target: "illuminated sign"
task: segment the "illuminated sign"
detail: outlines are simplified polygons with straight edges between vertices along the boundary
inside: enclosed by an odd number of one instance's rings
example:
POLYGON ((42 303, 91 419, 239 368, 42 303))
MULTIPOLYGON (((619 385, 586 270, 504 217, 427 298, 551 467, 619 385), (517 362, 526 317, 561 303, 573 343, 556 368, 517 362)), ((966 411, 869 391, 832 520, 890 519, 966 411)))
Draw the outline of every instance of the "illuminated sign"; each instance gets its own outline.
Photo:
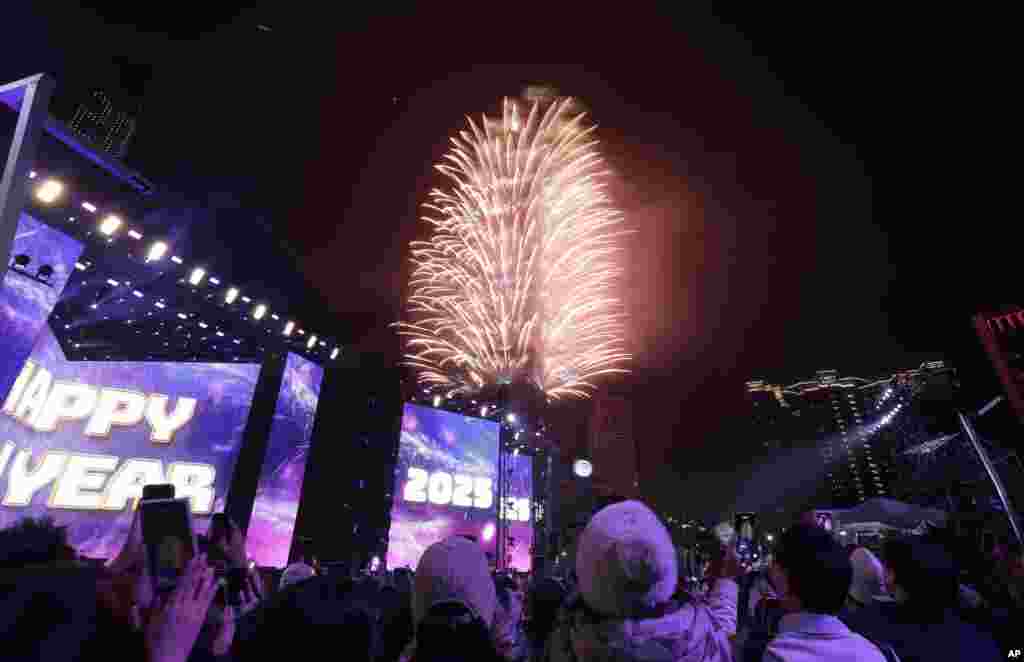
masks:
POLYGON ((179 397, 173 412, 168 413, 169 396, 157 393, 149 394, 113 388, 98 388, 83 383, 55 381, 50 372, 28 360, 10 392, 3 408, 4 412, 37 432, 54 432, 59 422, 89 419, 84 434, 92 437, 107 438, 114 426, 136 426, 145 420, 151 430, 150 439, 155 443, 170 443, 175 432, 191 420, 195 413, 196 399, 186 397, 179 397))
MULTIPOLYGON (((206 515, 213 508, 216 468, 208 463, 172 462, 165 471, 160 459, 130 458, 124 461, 113 455, 46 450, 32 461, 32 449, 19 449, 9 440, 0 450, 0 475, 7 470, 7 488, 1 503, 5 506, 29 506, 36 492, 52 484, 48 507, 75 510, 123 510, 130 501, 136 503, 145 484, 169 482, 175 484, 177 496, 191 498, 193 513, 206 515)), ((96 387, 81 383, 54 380, 51 372, 28 360, 5 401, 2 412, 35 432, 55 432, 61 422, 86 421, 85 436, 108 439, 113 428, 147 425, 151 443, 161 446, 171 443, 175 433, 192 420, 196 410, 195 398, 179 397, 172 410, 168 410, 169 396, 157 393, 146 394, 129 390, 96 387)))
POLYGON ((474 477, 463 475, 453 475, 446 472, 437 472, 431 473, 416 467, 408 467, 407 475, 408 481, 404 487, 403 497, 406 502, 423 503, 429 502, 436 505, 452 505, 460 507, 473 507, 481 509, 490 509, 493 503, 492 479, 485 477, 474 477))
MULTIPOLYGON (((491 478, 452 474, 441 471, 430 473, 418 467, 407 467, 407 480, 403 493, 403 500, 412 503, 429 503, 441 506, 451 506, 489 510, 494 506, 493 483, 491 478)), ((513 521, 530 522, 530 499, 520 497, 507 499, 504 518, 513 521)))

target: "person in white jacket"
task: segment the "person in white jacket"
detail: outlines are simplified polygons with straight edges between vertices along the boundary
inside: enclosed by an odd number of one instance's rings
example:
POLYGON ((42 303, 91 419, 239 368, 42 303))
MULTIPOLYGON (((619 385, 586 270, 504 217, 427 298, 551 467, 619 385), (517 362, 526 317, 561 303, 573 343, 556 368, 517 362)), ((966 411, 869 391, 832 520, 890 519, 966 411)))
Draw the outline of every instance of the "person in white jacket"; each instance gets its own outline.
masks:
POLYGON ((781 537, 774 562, 770 569, 773 584, 778 589, 785 614, 780 621, 778 634, 769 642, 763 657, 764 662, 886 662, 880 649, 867 639, 851 631, 837 616, 844 606, 851 586, 853 571, 848 554, 829 532, 819 527, 800 524, 787 530, 781 537))
POLYGON ((674 601, 678 580, 677 556, 668 532, 652 511, 639 501, 626 501, 605 507, 592 518, 579 540, 575 569, 579 579, 579 595, 563 614, 563 619, 549 640, 546 658, 551 662, 727 662, 733 661, 731 638, 736 632, 736 604, 738 589, 734 579, 742 570, 734 557, 728 558, 715 567, 716 578, 707 596, 674 601))

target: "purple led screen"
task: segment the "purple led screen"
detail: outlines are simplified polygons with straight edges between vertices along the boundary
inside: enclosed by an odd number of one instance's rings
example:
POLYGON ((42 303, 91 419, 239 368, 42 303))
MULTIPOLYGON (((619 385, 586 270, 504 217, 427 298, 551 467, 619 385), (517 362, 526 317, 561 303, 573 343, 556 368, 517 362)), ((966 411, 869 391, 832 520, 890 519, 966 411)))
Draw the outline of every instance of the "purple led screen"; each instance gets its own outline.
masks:
POLYGON ((30 358, 22 368, 0 412, 0 528, 24 516, 51 515, 59 524, 68 525, 70 541, 81 554, 95 558, 109 558, 120 549, 130 526, 132 510, 144 484, 174 482, 178 496, 191 498, 197 531, 205 531, 210 513, 223 510, 223 501, 232 476, 260 370, 260 365, 138 362, 68 362, 48 325, 40 334, 30 358))
POLYGON ((525 572, 530 570, 532 563, 533 526, 530 509, 533 496, 532 492, 533 478, 532 472, 533 459, 530 455, 514 454, 506 458, 506 470, 508 474, 509 501, 506 509, 508 525, 508 541, 506 546, 509 567, 525 572))
POLYGON ((83 249, 81 243, 25 214, 21 214, 11 250, 12 259, 22 254, 30 259, 29 263, 18 271, 7 268, 0 291, 0 397, 5 397, 25 362, 67 282, 83 249), (39 268, 47 265, 53 268, 53 273, 46 285, 30 277, 37 273, 39 268))
MULTIPOLYGON (((387 554, 387 567, 415 567, 426 548, 434 542, 455 535, 472 536, 492 560, 496 551, 497 525, 496 487, 499 423, 416 405, 406 404, 403 413, 387 554)), ((516 505, 508 509, 510 520, 523 519, 523 523, 513 522, 510 533, 515 542, 511 548, 511 565, 524 570, 529 568, 529 550, 532 533, 529 523, 529 501, 532 482, 529 458, 520 457, 512 464, 510 493, 516 505)))
POLYGON ((324 371, 320 366, 294 354, 288 354, 283 377, 277 401, 263 466, 259 479, 247 536, 247 554, 261 566, 282 567, 287 564, 293 535, 324 371))

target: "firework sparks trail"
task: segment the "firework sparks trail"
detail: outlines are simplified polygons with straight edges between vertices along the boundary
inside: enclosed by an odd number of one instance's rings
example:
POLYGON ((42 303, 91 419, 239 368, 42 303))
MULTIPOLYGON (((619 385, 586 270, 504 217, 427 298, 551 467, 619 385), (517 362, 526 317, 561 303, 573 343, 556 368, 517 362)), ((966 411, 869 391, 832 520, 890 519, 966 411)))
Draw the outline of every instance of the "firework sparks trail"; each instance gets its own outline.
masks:
POLYGON ((623 366, 631 358, 624 348, 624 311, 617 289, 623 275, 623 219, 605 190, 608 178, 591 125, 585 123, 583 114, 571 115, 571 98, 548 104, 533 103, 524 117, 516 101, 505 99, 500 120, 484 117, 479 124, 468 117, 468 128, 451 138, 451 148, 436 169, 450 180, 449 188, 432 190, 423 220, 433 226, 429 241, 413 242, 408 319, 395 325, 406 338, 406 365, 414 368, 422 385, 469 393, 489 385, 522 381, 535 384, 551 400, 586 397, 600 375, 628 372, 623 366))

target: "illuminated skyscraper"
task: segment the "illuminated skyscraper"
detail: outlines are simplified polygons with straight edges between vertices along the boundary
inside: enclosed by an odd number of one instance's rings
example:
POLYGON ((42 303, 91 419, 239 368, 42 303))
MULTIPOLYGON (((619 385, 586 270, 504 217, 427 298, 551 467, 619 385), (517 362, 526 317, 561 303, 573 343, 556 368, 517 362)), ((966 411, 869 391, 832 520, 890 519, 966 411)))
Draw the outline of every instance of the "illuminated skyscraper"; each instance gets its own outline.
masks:
POLYGON ((899 416, 928 375, 945 368, 943 362, 930 362, 915 370, 904 371, 873 380, 856 377, 839 377, 836 370, 819 370, 813 378, 787 386, 770 385, 761 380, 747 381, 746 388, 751 409, 750 416, 751 432, 763 454, 773 455, 813 445, 821 455, 820 482, 816 497, 818 506, 849 507, 873 497, 893 497, 892 484, 896 477, 893 457, 902 450, 892 437, 878 434, 899 416))

